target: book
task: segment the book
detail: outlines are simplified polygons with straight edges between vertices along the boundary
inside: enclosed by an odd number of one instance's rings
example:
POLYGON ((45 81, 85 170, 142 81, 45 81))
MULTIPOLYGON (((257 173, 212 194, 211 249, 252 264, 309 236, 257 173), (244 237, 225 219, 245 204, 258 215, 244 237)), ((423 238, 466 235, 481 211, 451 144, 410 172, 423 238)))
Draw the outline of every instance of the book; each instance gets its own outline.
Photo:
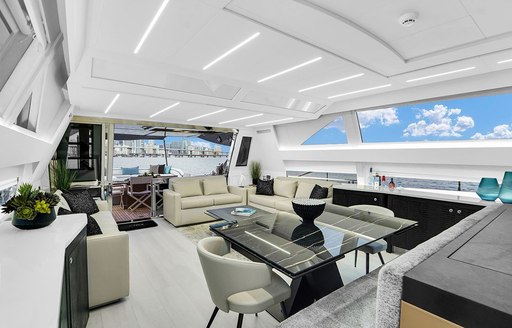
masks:
POLYGON ((250 216, 256 212, 256 210, 255 209, 247 208, 235 208, 235 210, 231 212, 232 215, 243 216, 250 216))

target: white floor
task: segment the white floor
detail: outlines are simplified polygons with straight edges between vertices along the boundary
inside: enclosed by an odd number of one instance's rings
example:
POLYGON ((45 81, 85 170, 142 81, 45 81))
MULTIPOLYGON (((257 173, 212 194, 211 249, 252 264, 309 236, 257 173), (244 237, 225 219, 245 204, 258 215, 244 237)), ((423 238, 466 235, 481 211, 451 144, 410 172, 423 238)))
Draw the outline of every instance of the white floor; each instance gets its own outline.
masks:
MULTIPOLYGON (((129 327, 151 328, 166 327, 186 328, 191 327, 205 327, 214 307, 209 295, 197 255, 194 243, 181 234, 173 226, 163 219, 156 219, 159 227, 130 231, 130 261, 131 287, 130 296, 124 300, 91 311, 88 328, 129 327)), ((337 263, 345 284, 350 282, 364 274, 365 262, 363 253, 359 253, 357 269, 353 267, 353 252, 337 263)), ((266 313, 262 313, 257 317, 250 315, 244 316, 244 328, 256 327, 260 328, 277 326, 277 321, 266 313)), ((236 327, 237 313, 219 312, 211 328, 226 327, 236 327)), ((371 259, 370 270, 377 268, 381 263, 375 254, 371 259)), ((395 254, 382 253, 386 262, 394 258, 395 254)))

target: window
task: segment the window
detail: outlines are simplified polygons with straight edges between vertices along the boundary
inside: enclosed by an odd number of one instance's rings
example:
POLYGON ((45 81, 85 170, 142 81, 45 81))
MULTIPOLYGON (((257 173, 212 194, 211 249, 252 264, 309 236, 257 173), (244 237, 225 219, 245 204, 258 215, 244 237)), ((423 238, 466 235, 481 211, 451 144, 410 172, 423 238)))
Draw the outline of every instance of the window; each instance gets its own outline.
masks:
POLYGON ((346 132, 344 126, 343 117, 339 116, 331 122, 317 132, 305 141, 302 145, 310 145, 333 144, 346 144, 347 142, 346 132))
POLYGON ((23 128, 34 132, 36 131, 36 127, 35 123, 36 119, 35 117, 31 117, 31 108, 32 94, 31 94, 23 107, 16 120, 15 124, 23 128))
POLYGON ((363 111, 357 112, 363 142, 389 142, 422 141, 471 140, 498 139, 512 139, 512 112, 510 108, 512 104, 512 94, 502 94, 500 95, 485 96, 448 100, 444 100, 412 105, 363 111))
POLYGON ((308 178, 324 180, 333 181, 341 183, 357 184, 357 174, 353 173, 343 173, 323 172, 301 171, 286 171, 287 177, 295 177, 308 178))
MULTIPOLYGON (((393 177, 393 180, 396 186, 396 187, 424 189, 446 190, 457 191, 476 192, 479 184, 478 182, 453 181, 441 180, 427 179, 409 178, 397 177, 393 177)), ((390 179, 387 177, 386 183, 389 183, 390 179)))

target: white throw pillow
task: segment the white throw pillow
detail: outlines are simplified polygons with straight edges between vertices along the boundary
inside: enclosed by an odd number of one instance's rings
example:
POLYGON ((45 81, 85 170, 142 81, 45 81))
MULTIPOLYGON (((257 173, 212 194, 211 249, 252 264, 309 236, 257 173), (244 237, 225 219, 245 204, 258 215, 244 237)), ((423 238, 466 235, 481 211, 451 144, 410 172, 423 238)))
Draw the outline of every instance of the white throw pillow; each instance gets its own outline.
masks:
POLYGON ((304 182, 302 182, 302 181, 298 183, 298 186, 297 191, 295 195, 295 198, 305 199, 309 199, 312 191, 315 185, 310 183, 304 182))
POLYGON ((173 185, 174 191, 178 193, 183 197, 199 196, 203 195, 202 188, 201 190, 200 180, 196 179, 185 179, 183 180, 175 180, 173 181, 173 185))
POLYGON ((228 193, 227 183, 226 182, 226 178, 223 176, 219 176, 217 177, 208 178, 204 180, 203 179, 204 195, 222 194, 224 194, 228 193))
POLYGON ((273 186, 274 194, 280 196, 286 197, 289 198, 293 198, 295 194, 297 187, 297 181, 291 180, 287 180, 275 179, 274 182, 273 186))

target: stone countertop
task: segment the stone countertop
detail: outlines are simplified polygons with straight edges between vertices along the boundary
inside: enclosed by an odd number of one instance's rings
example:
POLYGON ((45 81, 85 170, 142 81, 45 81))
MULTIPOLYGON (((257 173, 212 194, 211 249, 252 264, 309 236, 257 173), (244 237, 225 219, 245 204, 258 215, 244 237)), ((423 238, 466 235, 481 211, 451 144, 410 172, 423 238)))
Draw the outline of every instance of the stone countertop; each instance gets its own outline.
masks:
POLYGON ((88 219, 82 214, 75 214, 57 218, 51 225, 40 229, 30 230, 21 230, 13 226, 10 221, 0 222, 0 326, 5 327, 29 328, 36 327, 59 327, 61 294, 66 248, 86 225, 88 219))
POLYGON ((495 202, 485 201, 481 200, 475 193, 475 197, 455 194, 441 191, 437 192, 414 190, 403 188, 402 189, 396 188, 392 191, 387 188, 382 187, 376 188, 364 185, 348 184, 333 185, 333 189, 338 189, 354 191, 360 191, 393 195, 430 199, 434 200, 454 202, 474 205, 487 206, 491 204, 495 204, 499 202, 499 199, 495 202))

